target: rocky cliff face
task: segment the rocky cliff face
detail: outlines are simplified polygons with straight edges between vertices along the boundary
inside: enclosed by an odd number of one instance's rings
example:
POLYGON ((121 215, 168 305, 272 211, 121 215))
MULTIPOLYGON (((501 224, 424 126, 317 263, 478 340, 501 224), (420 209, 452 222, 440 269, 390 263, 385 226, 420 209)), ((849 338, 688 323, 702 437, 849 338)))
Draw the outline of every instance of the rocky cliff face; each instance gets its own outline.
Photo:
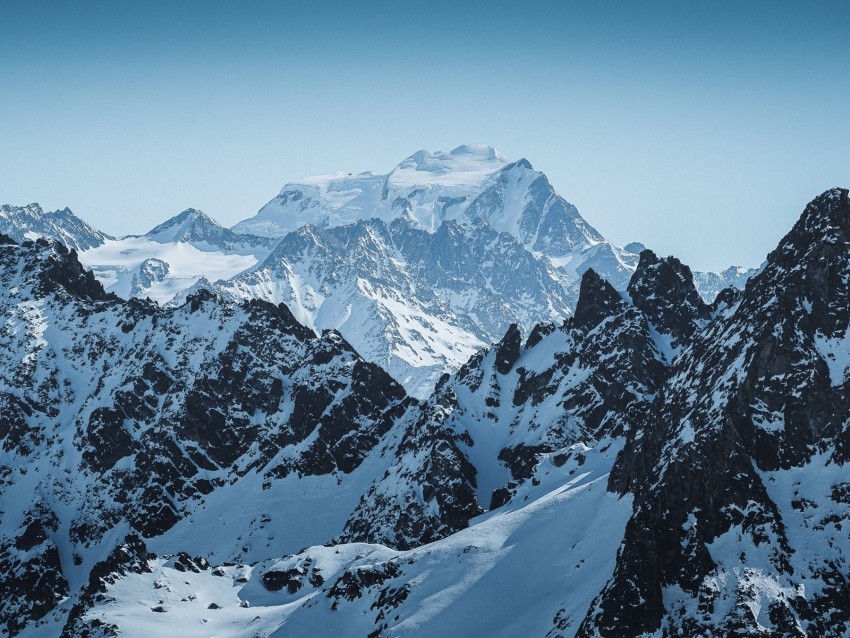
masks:
POLYGON ((528 331, 543 318, 553 320, 569 313, 570 296, 556 270, 533 256, 508 233, 498 233, 484 221, 465 226, 449 221, 432 233, 419 229, 403 218, 387 224, 378 219, 325 229, 308 226, 283 238, 267 259, 252 270, 214 287, 218 292, 235 300, 257 298, 286 303, 302 322, 319 330, 335 328, 366 358, 381 365, 417 397, 427 397, 437 379, 447 370, 455 370, 478 349, 500 337, 512 322, 528 331))
POLYGON ((614 576, 596 601, 579 635, 638 635, 650 631, 743 635, 846 635, 848 630, 847 563, 848 536, 842 526, 850 513, 844 498, 848 411, 846 333, 850 317, 847 282, 850 271, 850 204, 846 190, 831 190, 814 200, 735 303, 720 314, 677 359, 654 407, 631 435, 611 477, 610 488, 635 495, 635 510, 627 528, 614 576))
POLYGON ((421 510, 433 501, 445 524, 443 534, 463 529, 476 514, 504 506, 541 477, 534 475, 541 460, 554 455, 561 467, 569 461, 575 462, 592 449, 617 447, 638 419, 649 410, 668 373, 671 334, 683 348, 708 320, 708 309, 696 293, 689 271, 673 258, 661 260, 646 252, 633 281, 633 297, 639 300, 640 308, 591 270, 585 273, 575 314, 561 325, 539 324, 525 342, 516 325, 511 325, 499 343, 471 358, 457 374, 441 379, 432 397, 420 405, 418 421, 408 430, 418 435, 417 444, 402 452, 403 463, 373 485, 347 524, 344 540, 378 542, 408 549, 422 541, 421 535, 405 536, 405 531, 375 522, 399 520, 406 511, 421 510), (442 485, 422 488, 429 474, 441 477, 442 485), (443 464, 438 472, 431 471, 435 457, 443 464), (680 304, 681 298, 693 300, 695 305, 680 304), (419 499, 410 496, 421 488, 419 499))
POLYGON ((317 336, 296 321, 286 307, 255 301, 234 305, 202 291, 177 308, 164 310, 151 303, 122 301, 107 293, 66 247, 44 240, 18 245, 5 238, 0 250, 0 303, 5 321, 0 336, 6 357, 0 367, 3 507, 0 553, 4 573, 2 621, 13 634, 29 620, 40 618, 72 590, 117 539, 132 531, 147 539, 162 535, 203 505, 203 498, 252 474, 266 488, 287 477, 346 475, 356 470, 410 402, 401 387, 377 366, 364 362, 336 332, 317 336))
MULTIPOLYGON (((850 316, 847 282, 850 278, 850 201, 846 190, 836 189, 816 198, 742 293, 726 293, 710 308, 697 295, 689 270, 673 258, 661 259, 646 251, 624 297, 592 273, 585 274, 576 314, 560 328, 541 326, 521 348, 514 333, 440 385, 433 403, 453 410, 442 423, 475 467, 480 504, 485 501, 482 487, 506 482, 491 493, 491 515, 470 522, 479 533, 523 507, 560 467, 568 472, 608 470, 608 490, 633 503, 623 522, 616 557, 595 599, 581 611, 574 606, 580 595, 573 591, 552 614, 549 636, 729 635, 844 636, 848 630, 847 556, 850 540, 845 530, 850 511, 847 493, 848 353, 846 337, 850 316)), ((402 616, 416 614, 417 603, 400 602, 393 608, 402 616)), ((402 567, 409 575, 393 584, 420 582, 415 569, 402 567)), ((529 576, 522 584, 546 597, 529 576)), ((474 609, 473 597, 460 596, 474 609)))

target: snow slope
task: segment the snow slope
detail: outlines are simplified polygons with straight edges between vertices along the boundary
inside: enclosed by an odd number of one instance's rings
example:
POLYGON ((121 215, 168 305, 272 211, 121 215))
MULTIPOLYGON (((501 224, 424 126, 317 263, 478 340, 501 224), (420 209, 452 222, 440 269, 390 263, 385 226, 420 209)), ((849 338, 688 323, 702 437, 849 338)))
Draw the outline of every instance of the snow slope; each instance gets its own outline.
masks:
POLYGON ((254 266, 257 262, 257 256, 231 253, 204 251, 187 242, 161 243, 143 236, 106 241, 101 246, 80 252, 80 262, 92 270, 107 290, 127 299, 135 297, 148 298, 163 304, 169 301, 204 277, 209 280, 228 279, 254 266))
POLYGON ((615 453, 605 455, 590 455, 580 474, 572 467, 554 468, 524 502, 480 518, 467 529, 440 541, 401 553, 379 545, 359 544, 311 547, 291 556, 247 567, 225 567, 214 574, 212 568, 193 573, 176 570, 173 561, 161 557, 151 565, 152 573, 127 576, 106 591, 110 601, 86 614, 86 621, 97 620, 116 627, 122 636, 149 636, 164 632, 185 636, 225 635, 314 636, 366 635, 378 628, 386 636, 483 635, 494 636, 545 635, 556 619, 575 628, 611 569, 630 509, 630 498, 619 499, 605 491, 606 472, 615 453), (268 591, 277 574, 286 574, 280 591, 268 591))
POLYGON ((107 290, 125 298, 148 298, 163 304, 202 280, 211 281, 230 278, 254 266, 269 253, 275 241, 237 233, 222 227, 202 211, 188 209, 157 226, 143 236, 130 236, 119 239, 109 238, 101 244, 82 251, 79 258, 86 267, 92 270, 107 290))

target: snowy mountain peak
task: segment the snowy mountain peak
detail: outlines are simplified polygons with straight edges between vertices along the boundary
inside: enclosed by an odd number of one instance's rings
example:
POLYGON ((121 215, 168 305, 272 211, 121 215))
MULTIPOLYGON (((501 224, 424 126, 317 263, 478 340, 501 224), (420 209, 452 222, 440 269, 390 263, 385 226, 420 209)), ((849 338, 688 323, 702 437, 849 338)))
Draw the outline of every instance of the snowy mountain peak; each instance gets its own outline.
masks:
POLYGON ((425 150, 418 151, 401 162, 388 176, 388 182, 399 185, 425 185, 436 183, 445 186, 467 186, 480 185, 488 176, 508 163, 507 158, 490 146, 462 145, 448 153, 441 151, 434 152, 425 150))
POLYGON ((664 351, 671 355, 675 353, 681 344, 689 340, 710 319, 710 308, 698 294, 690 268, 674 257, 659 258, 652 250, 646 249, 640 253, 638 266, 628 286, 628 293, 634 305, 643 312, 658 332, 666 336, 664 351))
POLYGON ((276 242, 268 238, 238 233, 223 227, 204 212, 193 208, 189 208, 152 229, 139 239, 162 245, 169 245, 178 252, 185 251, 187 243, 203 253, 220 252, 245 256, 265 256, 276 242))
POLYGON ((576 208, 557 193, 544 173, 534 170, 530 163, 524 159, 506 165, 491 178, 479 194, 469 204, 465 211, 466 219, 484 218, 497 230, 510 233, 532 251, 556 258, 558 263, 569 261, 568 256, 575 255, 606 241, 599 232, 583 219, 576 208))
POLYGON ((465 144, 457 147, 451 151, 451 155, 456 156, 465 155, 480 158, 484 160, 500 160, 506 163, 507 159, 498 150, 491 146, 480 144, 465 144))
POLYGON ((185 241, 190 241, 198 237, 207 237, 211 232, 218 234, 223 229, 217 222, 203 212, 197 209, 189 208, 151 229, 145 236, 153 240, 161 243, 185 241))
MULTIPOLYGON (((62 209, 57 209, 57 210, 45 213, 45 216, 47 216, 59 219, 60 218, 65 218, 74 215, 70 208, 66 206, 62 209)), ((38 207, 38 204, 34 204, 34 206, 38 207)))
POLYGON ((445 219, 461 219, 464 208, 475 198, 492 175, 508 164, 508 159, 494 148, 483 145, 462 145, 449 152, 420 150, 407 157, 387 174, 337 172, 327 175, 302 179, 286 184, 277 196, 261 209, 255 217, 247 219, 234 226, 234 231, 272 237, 279 237, 309 222, 320 227, 345 225, 361 219, 378 218, 388 222, 399 217, 406 217, 425 230, 434 231, 445 219))
POLYGON ((306 224, 324 227, 346 225, 363 219, 378 218, 386 222, 401 218, 432 234, 447 220, 466 224, 482 218, 498 231, 510 233, 529 250, 568 263, 569 257, 605 242, 604 238, 580 216, 576 208, 557 194, 544 174, 535 170, 526 158, 511 162, 493 147, 480 145, 462 145, 449 152, 420 150, 405 159, 386 175, 340 173, 302 180, 289 184, 255 216, 234 226, 234 230, 270 237, 279 237, 306 224))
POLYGON ((213 219, 201 210, 194 208, 188 208, 159 225, 150 231, 150 233, 155 233, 157 229, 163 229, 177 225, 201 219, 208 223, 219 225, 213 219))
POLYGON ((847 189, 835 188, 824 192, 809 203, 798 221, 776 249, 780 251, 809 249, 811 243, 834 243, 850 233, 850 200, 847 189))
POLYGON ((61 242, 69 247, 81 251, 101 245, 112 237, 90 226, 80 219, 69 208, 45 213, 38 203, 32 203, 22 207, 7 205, 0 205, 0 230, 18 242, 39 237, 48 237, 61 242))

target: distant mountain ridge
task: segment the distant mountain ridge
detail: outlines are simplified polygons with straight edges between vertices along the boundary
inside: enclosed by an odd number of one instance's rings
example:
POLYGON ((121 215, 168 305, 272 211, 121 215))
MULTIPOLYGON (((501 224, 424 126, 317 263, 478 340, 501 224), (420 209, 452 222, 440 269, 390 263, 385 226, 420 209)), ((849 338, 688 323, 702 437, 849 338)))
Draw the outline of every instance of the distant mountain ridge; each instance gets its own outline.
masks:
POLYGON ((175 243, 186 243, 208 252, 220 251, 227 252, 245 252, 250 253, 259 246, 270 248, 277 242, 273 239, 263 238, 248 234, 243 234, 235 232, 222 226, 204 212, 193 208, 189 208, 150 230, 143 236, 162 244, 175 243))
POLYGON ((573 291, 548 261, 537 259, 508 233, 498 233, 482 219, 466 226, 447 220, 432 234, 417 227, 404 217, 388 223, 375 219, 338 227, 320 228, 306 226, 285 236, 269 256, 253 269, 209 288, 233 300, 259 298, 289 305, 299 320, 318 331, 337 328, 362 355, 385 368, 416 397, 427 397, 438 377, 461 366, 475 351, 496 339, 514 322, 528 332, 540 321, 557 321, 571 313, 573 291))
POLYGON ((94 248, 113 238, 83 222, 67 208, 45 213, 39 204, 34 203, 24 206, 0 205, 0 231, 18 242, 39 237, 50 237, 78 251, 94 248))
POLYGON ((124 298, 149 298, 164 304, 183 291, 195 288, 200 281, 227 279, 251 267, 267 255, 278 240, 236 233, 223 227, 202 211, 188 208, 142 235, 112 239, 82 252, 79 257, 85 265, 93 270, 108 291, 113 292, 124 298))
MULTIPOLYGON (((106 289, 124 298, 150 298, 161 304, 178 304, 202 288, 235 300, 261 299, 289 305, 300 321, 317 330, 337 329, 364 357, 388 370, 413 396, 426 397, 441 374, 456 371, 476 349, 498 340, 514 322, 526 335, 540 322, 561 321, 575 309, 582 275, 591 268, 622 292, 626 289, 644 246, 636 242, 620 248, 605 239, 525 158, 513 162, 488 145, 463 145, 450 152, 417 150, 388 173, 334 174, 291 182, 254 216, 227 229, 198 209, 188 209, 139 236, 116 239, 85 232, 75 239, 74 228, 88 228, 69 211, 63 211, 63 227, 46 235, 80 248, 80 262, 93 270, 106 289)), ((742 286, 751 272, 730 268, 722 273, 696 273, 695 278, 707 302, 726 286, 742 286)), ((22 216, 13 236, 20 239, 32 233, 22 216)))
POLYGON ((236 224, 234 230, 261 235, 280 237, 307 224, 320 228, 339 226, 375 218, 387 222, 404 217, 415 227, 434 233, 443 222, 470 223, 480 219, 486 220, 496 231, 509 233, 529 250, 539 254, 562 259, 575 256, 605 241, 601 234, 583 219, 575 208, 556 193, 544 174, 535 170, 526 159, 510 162, 494 148, 482 145, 463 145, 449 152, 420 150, 407 158, 386 175, 363 173, 354 175, 342 173, 309 178, 288 184, 254 216, 236 224))
POLYGON ((408 157, 387 174, 381 175, 369 172, 356 174, 342 172, 309 178, 286 184, 278 195, 269 202, 254 216, 236 224, 234 230, 269 236, 282 236, 306 224, 319 227, 345 225, 357 221, 375 218, 388 222, 404 215, 422 229, 434 232, 443 220, 457 220, 464 203, 468 204, 493 174, 507 165, 509 161, 491 146, 463 145, 450 152, 420 150, 408 157))

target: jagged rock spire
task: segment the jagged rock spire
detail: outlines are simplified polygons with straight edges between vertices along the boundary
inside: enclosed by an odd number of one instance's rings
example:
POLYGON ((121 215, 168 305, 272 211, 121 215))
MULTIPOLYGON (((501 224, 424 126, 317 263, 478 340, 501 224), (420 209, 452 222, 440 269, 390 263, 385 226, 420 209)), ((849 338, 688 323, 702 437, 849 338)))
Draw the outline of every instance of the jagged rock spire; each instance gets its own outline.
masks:
POLYGON ((582 277, 579 296, 573 320, 575 325, 589 330, 608 318, 619 312, 624 302, 619 293, 605 280, 592 269, 588 269, 582 277))
POLYGON ((641 252, 637 268, 629 283, 628 292, 635 306, 641 310, 658 331, 672 336, 676 345, 691 337, 698 328, 700 323, 710 319, 710 309, 697 292, 690 268, 673 256, 661 259, 652 251, 647 249, 641 252))
POLYGON ((520 354, 522 343, 522 336, 516 323, 510 325, 508 330, 504 337, 498 345, 496 351, 495 367, 498 372, 503 375, 508 373, 516 362, 520 354))

